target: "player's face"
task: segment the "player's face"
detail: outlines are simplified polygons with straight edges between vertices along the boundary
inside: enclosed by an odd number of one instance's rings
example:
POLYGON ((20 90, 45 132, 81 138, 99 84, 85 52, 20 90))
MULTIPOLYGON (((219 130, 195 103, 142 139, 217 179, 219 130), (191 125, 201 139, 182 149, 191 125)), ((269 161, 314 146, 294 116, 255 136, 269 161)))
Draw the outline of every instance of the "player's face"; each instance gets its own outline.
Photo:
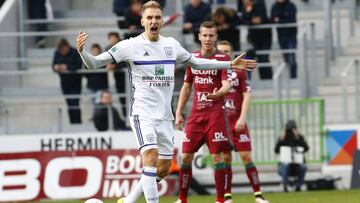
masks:
POLYGON ((217 35, 216 28, 210 28, 202 27, 198 36, 201 43, 201 48, 207 51, 211 51, 215 48, 215 44, 217 40, 217 35))
POLYGON ((217 44, 217 49, 222 52, 226 54, 231 57, 232 55, 232 48, 228 45, 223 44, 219 44, 218 46, 217 44))
POLYGON ((160 9, 154 8, 147 8, 142 15, 141 23, 142 25, 145 29, 145 33, 150 41, 157 41, 159 37, 160 31, 163 21, 162 16, 162 12, 160 9))

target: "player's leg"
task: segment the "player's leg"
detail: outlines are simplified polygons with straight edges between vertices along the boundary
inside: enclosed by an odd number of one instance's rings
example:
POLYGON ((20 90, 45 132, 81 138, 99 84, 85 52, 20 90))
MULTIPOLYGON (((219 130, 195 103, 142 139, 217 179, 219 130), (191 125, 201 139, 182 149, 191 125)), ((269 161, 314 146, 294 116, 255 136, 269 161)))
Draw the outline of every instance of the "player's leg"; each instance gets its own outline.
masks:
MULTIPOLYGON (((157 163, 157 171, 156 182, 158 183, 168 175, 171 162, 171 160, 167 159, 160 159, 160 156, 157 163)), ((124 203, 134 203, 142 196, 143 192, 142 186, 141 184, 137 184, 135 187, 125 199, 124 197, 124 203)))
MULTIPOLYGON (((153 122, 155 126, 156 129, 155 129, 157 137, 157 144, 159 152, 158 154, 157 169, 156 182, 158 183, 169 174, 169 170, 171 163, 171 162, 173 155, 173 147, 174 149, 173 142, 173 131, 172 122, 170 121, 156 121, 158 122, 153 122)), ((143 192, 143 190, 141 184, 138 184, 125 199, 125 203, 133 203, 137 201, 141 196, 143 192)))
POLYGON ((259 203, 264 203, 269 202, 264 199, 260 188, 260 184, 259 175, 257 169, 252 159, 251 152, 252 148, 251 147, 251 141, 248 128, 247 127, 243 130, 237 135, 238 139, 237 143, 240 156, 245 167, 246 173, 253 190, 256 202, 259 203))
POLYGON ((217 192, 216 202, 224 202, 226 169, 222 152, 231 150, 230 141, 229 142, 230 137, 226 130, 226 124, 224 114, 221 110, 220 112, 216 112, 209 115, 207 134, 206 141, 213 160, 214 168, 215 187, 217 192))
POLYGON ((191 115, 188 119, 185 130, 185 134, 183 140, 182 147, 181 162, 179 174, 179 189, 178 202, 183 203, 187 203, 187 198, 192 178, 192 161, 194 157, 194 153, 204 144, 204 136, 203 123, 198 121, 202 119, 202 118, 198 116, 193 117, 191 115))
POLYGON ((181 162, 179 174, 179 184, 178 188, 179 188, 178 200, 181 200, 177 202, 186 203, 187 203, 188 192, 189 190, 192 178, 192 161, 194 157, 194 153, 182 153, 181 156, 181 162))
MULTIPOLYGON (((158 194, 156 178, 157 172, 157 165, 159 152, 157 144, 157 137, 153 122, 152 121, 139 119, 138 115, 133 117, 130 117, 130 121, 131 127, 133 131, 136 136, 138 143, 140 152, 142 157, 142 161, 143 167, 141 177, 139 183, 144 193, 145 198, 147 203, 158 203, 159 199, 158 194)), ((130 197, 123 199, 123 203, 132 203, 133 201, 130 197)))
POLYGON ((232 155, 231 151, 227 151, 223 152, 223 154, 224 160, 226 173, 225 176, 225 192, 224 196, 225 200, 225 203, 231 203, 232 201, 232 194, 231 190, 232 184, 232 175, 233 177, 232 170, 232 155))
POLYGON ((158 150, 159 149, 145 149, 142 153, 142 161, 143 165, 142 174, 140 180, 141 185, 144 193, 145 198, 147 203, 158 203, 159 201, 158 191, 157 186, 156 178, 157 172, 158 150))
POLYGON ((214 167, 214 171, 215 187, 217 193, 216 202, 217 203, 224 202, 225 186, 225 179, 226 171, 224 161, 224 157, 223 159, 222 153, 212 153, 212 158, 214 167))

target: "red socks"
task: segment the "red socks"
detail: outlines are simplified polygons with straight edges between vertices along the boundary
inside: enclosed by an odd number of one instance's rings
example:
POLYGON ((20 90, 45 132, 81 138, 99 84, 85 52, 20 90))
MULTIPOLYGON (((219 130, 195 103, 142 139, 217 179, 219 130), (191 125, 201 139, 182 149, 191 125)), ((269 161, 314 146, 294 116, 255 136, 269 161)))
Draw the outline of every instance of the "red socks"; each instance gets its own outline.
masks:
POLYGON ((192 171, 191 164, 181 164, 180 170, 179 173, 179 191, 178 200, 179 198, 182 202, 183 203, 187 203, 187 198, 190 185, 192 177, 192 171))
POLYGON ((245 166, 247 175, 250 183, 253 189, 254 193, 256 193, 260 191, 260 183, 258 175, 258 172, 253 162, 251 162, 246 165, 245 166))

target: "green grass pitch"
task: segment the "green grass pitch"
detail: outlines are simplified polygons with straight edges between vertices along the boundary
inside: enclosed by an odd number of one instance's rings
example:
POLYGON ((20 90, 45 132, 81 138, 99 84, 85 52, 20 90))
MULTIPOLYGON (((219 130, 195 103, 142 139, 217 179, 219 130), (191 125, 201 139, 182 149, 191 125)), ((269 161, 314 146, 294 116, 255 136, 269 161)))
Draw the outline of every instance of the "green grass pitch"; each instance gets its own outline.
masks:
MULTIPOLYGON (((360 203, 360 190, 333 190, 331 191, 325 191, 303 192, 275 193, 264 193, 265 197, 272 203, 360 203)), ((190 196, 188 203, 214 203, 215 196, 199 196, 190 196)), ((234 203, 253 203, 254 201, 252 194, 234 194, 233 197, 234 203)), ((173 203, 176 199, 175 195, 168 197, 160 197, 160 203, 173 203)), ((83 201, 41 201, 41 203, 80 203, 83 201)), ((116 199, 111 199, 109 200, 102 200, 106 203, 116 203, 116 199)), ((141 199, 137 202, 144 203, 145 199, 141 199)))

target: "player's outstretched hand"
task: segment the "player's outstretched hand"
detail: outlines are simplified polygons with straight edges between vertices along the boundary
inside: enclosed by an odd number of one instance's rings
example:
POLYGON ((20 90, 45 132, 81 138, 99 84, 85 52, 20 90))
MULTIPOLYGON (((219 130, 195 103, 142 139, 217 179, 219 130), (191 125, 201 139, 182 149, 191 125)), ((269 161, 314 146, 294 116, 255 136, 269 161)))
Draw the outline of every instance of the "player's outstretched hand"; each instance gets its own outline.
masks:
POLYGON ((77 37, 76 42, 76 46, 78 51, 81 52, 83 51, 83 47, 85 44, 88 37, 88 35, 84 32, 81 31, 77 37))
POLYGON ((231 68, 236 69, 246 69, 250 71, 251 71, 256 68, 257 64, 258 63, 254 60, 245 59, 242 57, 244 57, 246 53, 245 52, 241 54, 232 61, 230 63, 231 68))
POLYGON ((180 114, 176 114, 175 119, 175 125, 178 130, 183 130, 184 119, 182 115, 180 114))
POLYGON ((220 98, 221 96, 218 91, 218 88, 215 87, 212 94, 207 95, 206 98, 209 100, 215 100, 220 98))

